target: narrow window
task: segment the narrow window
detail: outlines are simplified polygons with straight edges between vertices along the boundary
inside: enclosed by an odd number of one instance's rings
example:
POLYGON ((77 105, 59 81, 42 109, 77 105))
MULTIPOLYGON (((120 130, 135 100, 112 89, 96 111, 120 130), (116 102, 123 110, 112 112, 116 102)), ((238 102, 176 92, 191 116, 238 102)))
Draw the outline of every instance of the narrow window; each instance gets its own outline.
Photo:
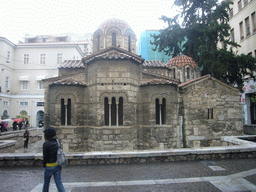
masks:
POLYGON ((244 0, 244 5, 245 7, 248 3, 248 0, 244 0))
POLYGON ((6 62, 9 63, 10 61, 10 51, 7 51, 7 58, 6 62))
POLYGON ((28 81, 22 81, 21 84, 21 90, 28 90, 28 81))
POLYGON ((45 64, 45 54, 40 54, 40 64, 45 64))
POLYGON ((112 46, 116 46, 116 33, 112 33, 112 46))
POLYGON ((176 76, 176 72, 174 67, 173 69, 173 77, 175 80, 176 76))
POLYGON ((190 79, 190 68, 187 68, 187 79, 190 79))
POLYGON ((6 89, 9 89, 10 85, 9 87, 10 83, 10 77, 6 77, 5 86, 6 89))
POLYGON ((156 116, 156 124, 160 124, 160 106, 158 97, 155 101, 155 108, 156 112, 155 110, 156 116))
POLYGON ((243 22, 241 22, 239 23, 240 33, 240 39, 243 40, 244 38, 243 26, 243 22))
POLYGON ((242 2, 240 1, 242 0, 238 1, 238 10, 241 11, 242 7, 242 2))
POLYGON ((29 64, 29 54, 24 54, 24 62, 23 60, 24 64, 29 64))
POLYGON ((251 15, 252 27, 253 32, 256 32, 256 20, 255 13, 254 11, 251 15))
POLYGON ((123 97, 121 97, 119 98, 118 113, 118 123, 120 126, 123 125, 123 97))
POLYGON ((234 17, 233 16, 233 9, 232 7, 229 11, 230 18, 234 17))
POLYGON ((246 36, 249 36, 250 34, 250 27, 249 18, 248 16, 245 20, 246 34, 246 36))
POLYGON ((112 126, 116 125, 116 121, 117 119, 116 116, 117 118, 116 111, 116 98, 114 97, 112 98, 111 111, 111 124, 112 126))
POLYGON ((231 41, 234 42, 235 42, 235 40, 234 29, 231 29, 230 31, 231 41))
POLYGON ((62 97, 61 102, 61 125, 65 125, 65 107, 64 100, 62 97))
POLYGON ((98 35, 97 40, 97 51, 100 51, 100 35, 98 35))
POLYGON ((162 124, 166 124, 166 100, 164 97, 162 100, 161 115, 162 120, 162 124))
POLYGON ((61 64, 62 62, 62 54, 60 53, 58 54, 57 55, 57 64, 61 64))
POLYGON ((109 105, 108 102, 109 104, 108 99, 106 96, 104 99, 104 111, 105 125, 108 126, 109 126, 109 105))
POLYGON ((131 52, 131 35, 128 35, 128 51, 131 52))
POLYGON ((43 90, 44 88, 44 81, 39 81, 38 84, 38 88, 39 90, 43 90))
POLYGON ((67 110, 67 125, 71 125, 71 100, 69 97, 68 101, 67 110))
POLYGON ((208 108, 208 119, 213 119, 213 108, 208 108))

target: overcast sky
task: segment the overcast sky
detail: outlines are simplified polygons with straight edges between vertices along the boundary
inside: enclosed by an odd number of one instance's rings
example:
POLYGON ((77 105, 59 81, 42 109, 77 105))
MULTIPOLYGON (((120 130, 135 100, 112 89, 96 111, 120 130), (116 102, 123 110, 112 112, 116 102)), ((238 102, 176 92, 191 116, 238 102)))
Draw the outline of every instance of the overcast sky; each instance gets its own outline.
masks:
POLYGON ((0 2, 0 36, 5 37, 15 43, 19 40, 23 40, 24 34, 33 35, 55 35, 67 33, 93 33, 103 21, 112 18, 118 18, 124 20, 129 24, 136 34, 138 39, 140 33, 145 30, 152 29, 161 29, 165 26, 163 21, 158 19, 163 15, 170 17, 175 15, 178 13, 172 8, 173 0, 91 0, 93 1, 85 0, 8 0, 0 2))

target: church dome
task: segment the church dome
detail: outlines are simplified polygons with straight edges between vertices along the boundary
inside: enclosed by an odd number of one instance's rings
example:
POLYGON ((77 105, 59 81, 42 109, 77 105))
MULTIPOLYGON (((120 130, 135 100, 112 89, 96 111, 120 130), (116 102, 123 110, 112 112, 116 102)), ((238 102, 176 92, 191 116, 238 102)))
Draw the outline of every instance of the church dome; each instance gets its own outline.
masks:
POLYGON ((117 27, 122 30, 123 34, 127 29, 131 29, 131 28, 127 22, 123 20, 114 18, 113 19, 109 19, 103 22, 99 27, 99 29, 103 29, 101 30, 106 31, 111 27, 117 27))
POLYGON ((166 63, 167 67, 172 68, 170 67, 177 66, 179 68, 181 68, 188 65, 192 67, 192 68, 196 68, 197 67, 197 63, 193 60, 194 59, 190 57, 185 55, 181 55, 177 56, 171 59, 166 63))
POLYGON ((100 24, 99 28, 94 32, 92 42, 93 40, 93 53, 96 53, 100 51, 109 47, 114 46, 121 48, 132 53, 136 54, 136 36, 135 34, 128 23, 120 19, 113 18, 107 20, 100 24))

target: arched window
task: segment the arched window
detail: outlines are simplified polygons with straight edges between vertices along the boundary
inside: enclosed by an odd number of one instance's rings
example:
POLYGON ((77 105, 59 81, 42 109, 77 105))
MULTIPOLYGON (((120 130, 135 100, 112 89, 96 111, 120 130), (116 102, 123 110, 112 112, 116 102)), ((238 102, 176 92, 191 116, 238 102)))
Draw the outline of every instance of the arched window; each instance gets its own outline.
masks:
POLYGON ((131 52, 131 35, 128 35, 128 51, 131 52))
POLYGON ((114 97, 112 97, 111 101, 111 105, 109 105, 109 100, 106 96, 104 99, 104 121, 105 126, 122 126, 123 124, 123 97, 119 97, 118 101, 117 103, 117 99, 114 97))
POLYGON ((71 125, 71 100, 69 97, 67 107, 67 125, 71 125))
POLYGON ((119 126, 123 125, 123 97, 121 97, 119 98, 118 113, 118 125, 121 125, 119 126))
POLYGON ((116 33, 112 33, 112 46, 116 46, 116 33))
POLYGON ((108 99, 106 96, 104 99, 104 111, 105 125, 108 126, 109 124, 109 104, 108 99))
POLYGON ((187 68, 187 79, 190 79, 190 68, 187 68))
POLYGON ((63 97, 61 100, 61 125, 65 125, 65 105, 63 97))
POLYGON ((158 97, 155 101, 155 108, 156 120, 156 124, 160 124, 160 106, 158 97))
POLYGON ((173 69, 173 77, 175 80, 176 76, 176 71, 174 67, 173 69))
POLYGON ((100 35, 98 35, 97 38, 97 51, 100 51, 100 35))
POLYGON ((117 118, 116 109, 116 98, 114 97, 112 98, 111 111, 111 123, 112 127, 114 125, 116 125, 116 116, 117 118))
POLYGON ((156 98, 155 103, 155 110, 156 120, 156 124, 161 125, 166 124, 166 100, 164 97, 162 100, 162 104, 160 104, 160 99, 158 98, 156 98))

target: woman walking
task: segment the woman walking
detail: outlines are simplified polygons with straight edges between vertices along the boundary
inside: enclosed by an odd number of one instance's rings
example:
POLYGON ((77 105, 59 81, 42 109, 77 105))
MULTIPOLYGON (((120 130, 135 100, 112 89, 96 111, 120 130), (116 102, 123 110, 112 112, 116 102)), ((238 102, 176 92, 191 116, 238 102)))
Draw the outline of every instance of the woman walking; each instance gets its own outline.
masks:
POLYGON ((65 192, 65 190, 61 180, 61 171, 62 167, 58 165, 57 166, 56 160, 57 162, 57 156, 58 144, 56 138, 56 132, 54 128, 47 128, 44 132, 45 141, 43 145, 43 157, 44 175, 44 179, 43 192, 48 192, 49 190, 50 178, 51 180, 52 175, 54 175, 54 180, 59 192, 65 192))
POLYGON ((23 136, 24 140, 24 149, 27 148, 28 148, 28 143, 30 134, 28 130, 25 130, 25 132, 23 136))

